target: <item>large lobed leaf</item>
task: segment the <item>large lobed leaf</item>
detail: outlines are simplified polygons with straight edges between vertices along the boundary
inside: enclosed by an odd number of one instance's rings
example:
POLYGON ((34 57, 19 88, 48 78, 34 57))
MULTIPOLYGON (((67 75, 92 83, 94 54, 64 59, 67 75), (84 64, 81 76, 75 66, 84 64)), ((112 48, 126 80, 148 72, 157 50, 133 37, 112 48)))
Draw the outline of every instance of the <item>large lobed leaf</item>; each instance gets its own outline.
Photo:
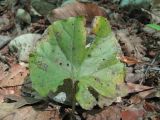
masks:
POLYGON ((96 104, 101 102, 101 97, 105 97, 113 99, 117 96, 118 91, 118 84, 123 83, 124 75, 124 65, 117 59, 117 55, 119 51, 117 44, 117 40, 111 31, 110 25, 106 19, 102 17, 96 17, 93 23, 92 33, 95 35, 94 39, 90 47, 86 47, 87 32, 85 26, 85 17, 71 17, 71 18, 54 22, 48 29, 48 34, 46 38, 37 45, 35 52, 30 55, 30 73, 34 88, 38 91, 41 96, 46 96, 50 91, 54 92, 57 90, 58 86, 63 85, 64 80, 68 79, 79 83, 77 84, 76 99, 83 109, 90 109, 96 104))

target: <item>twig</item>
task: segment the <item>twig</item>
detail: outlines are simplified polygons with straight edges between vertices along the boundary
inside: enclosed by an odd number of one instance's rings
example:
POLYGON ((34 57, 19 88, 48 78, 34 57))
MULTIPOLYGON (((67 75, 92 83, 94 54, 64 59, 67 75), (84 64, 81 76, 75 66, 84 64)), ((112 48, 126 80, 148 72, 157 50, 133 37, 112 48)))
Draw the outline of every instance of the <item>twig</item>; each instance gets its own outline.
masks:
MULTIPOLYGON (((159 56, 159 52, 152 61, 150 65, 146 68, 146 70, 144 74, 145 74, 145 78, 146 80, 146 76, 148 72, 151 67, 155 62, 158 56, 159 56)), ((141 86, 144 81, 144 78, 143 78, 140 83, 141 86)))
POLYGON ((5 88, 16 87, 17 87, 25 85, 30 84, 32 83, 30 82, 21 84, 17 85, 11 86, 6 86, 0 87, 1 89, 5 88))

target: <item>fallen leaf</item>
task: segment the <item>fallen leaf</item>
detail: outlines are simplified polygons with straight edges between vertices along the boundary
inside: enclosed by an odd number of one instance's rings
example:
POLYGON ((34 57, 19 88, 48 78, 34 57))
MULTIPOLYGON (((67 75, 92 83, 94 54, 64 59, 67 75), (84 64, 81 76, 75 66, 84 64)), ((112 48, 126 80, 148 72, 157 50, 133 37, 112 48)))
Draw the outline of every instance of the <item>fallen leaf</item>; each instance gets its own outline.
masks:
POLYGON ((144 104, 144 108, 146 111, 153 112, 159 112, 160 110, 160 105, 157 105, 153 103, 145 102, 144 104))
POLYGON ((88 113, 87 114, 85 118, 87 120, 120 120, 121 116, 121 108, 116 106, 110 106, 106 108, 101 111, 96 113, 95 110, 93 110, 88 113))
POLYGON ((12 95, 14 94, 20 96, 20 87, 22 86, 18 86, 22 84, 23 84, 25 76, 26 77, 28 73, 27 69, 26 71, 26 68, 23 67, 17 64, 13 66, 12 67, 9 71, 5 70, 10 68, 6 67, 3 66, 1 70, 0 68, 0 76, 1 74, 0 79, 0 103, 3 102, 4 102, 5 96, 8 95, 12 95))
POLYGON ((16 102, 15 107, 18 108, 22 107, 26 105, 33 105, 33 104, 41 102, 43 100, 33 98, 31 97, 24 97, 20 99, 16 102))
POLYGON ((129 100, 131 104, 138 104, 142 102, 144 100, 142 98, 137 95, 133 96, 129 99, 129 100))
POLYGON ((127 85, 129 93, 141 92, 142 91, 149 90, 153 89, 153 87, 145 86, 137 84, 129 83, 127 83, 127 85))
POLYGON ((133 96, 129 99, 130 101, 130 103, 135 104, 141 103, 142 101, 148 98, 156 97, 155 96, 156 90, 154 89, 150 89, 152 90, 148 90, 140 92, 137 94, 133 96))
POLYGON ((123 62, 127 64, 131 65, 139 63, 141 63, 141 61, 136 59, 135 58, 121 55, 117 57, 123 62))
POLYGON ((0 109, 0 119, 3 120, 47 120, 51 119, 56 120, 60 120, 59 113, 57 109, 45 110, 46 109, 42 110, 37 110, 32 107, 33 106, 24 107, 19 109, 15 109, 15 103, 1 103, 0 106, 1 106, 0 109))
POLYGON ((143 118, 145 115, 145 111, 142 109, 137 109, 129 108, 129 109, 121 112, 122 120, 136 120, 143 119, 143 118))
POLYGON ((87 22, 91 22, 95 16, 106 16, 105 13, 105 11, 95 4, 89 3, 84 3, 76 2, 72 2, 74 3, 70 3, 63 6, 59 8, 55 9, 49 14, 48 18, 51 23, 56 20, 69 18, 70 17, 81 16, 85 16, 87 21, 87 22))
POLYGON ((136 59, 140 60, 144 57, 145 53, 146 48, 145 50, 144 46, 142 46, 142 40, 141 38, 136 36, 137 35, 130 35, 127 29, 122 29, 124 30, 120 30, 116 32, 117 37, 121 44, 123 44, 122 47, 123 52, 126 53, 123 55, 130 57, 134 57, 136 59))
POLYGON ((28 70, 24 67, 18 64, 14 64, 16 65, 13 65, 9 71, 7 76, 0 81, 0 87, 4 88, 5 87, 10 87, 13 86, 11 87, 22 85, 24 82, 25 78, 28 74, 28 70))
POLYGON ((139 82, 139 80, 143 79, 145 77, 144 73, 126 73, 125 81, 128 83, 135 83, 139 82))
POLYGON ((18 96, 14 94, 9 94, 5 95, 5 96, 4 100, 5 98, 5 102, 12 101, 16 102, 22 99, 22 96, 18 96))
POLYGON ((8 114, 14 111, 15 107, 14 108, 15 104, 16 103, 0 103, 0 107, 1 105, 0 110, 0 118, 1 120, 8 114))
POLYGON ((7 95, 11 95, 15 94, 16 96, 16 94, 20 95, 20 90, 17 88, 12 87, 8 88, 0 88, 0 103, 4 102, 5 100, 5 96, 7 95))
POLYGON ((156 91, 157 93, 156 89, 152 89, 148 90, 138 93, 138 96, 144 99, 149 98, 155 97, 156 91))

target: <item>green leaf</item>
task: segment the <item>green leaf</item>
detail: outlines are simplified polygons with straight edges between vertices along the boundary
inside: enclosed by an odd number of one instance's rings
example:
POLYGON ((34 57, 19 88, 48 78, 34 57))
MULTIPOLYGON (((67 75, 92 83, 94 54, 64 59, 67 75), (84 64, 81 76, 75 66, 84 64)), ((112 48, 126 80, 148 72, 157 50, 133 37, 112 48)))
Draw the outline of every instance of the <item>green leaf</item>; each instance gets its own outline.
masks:
POLYGON ((31 79, 33 83, 33 87, 38 91, 41 96, 46 96, 50 91, 55 92, 60 85, 63 85, 64 80, 68 79, 74 81, 72 82, 77 82, 76 101, 80 104, 82 108, 87 109, 91 109, 95 105, 100 102, 99 97, 103 96, 111 99, 117 97, 118 90, 118 84, 123 83, 124 75, 124 65, 117 59, 117 55, 120 50, 117 45, 117 41, 114 35, 111 31, 109 23, 105 18, 101 17, 96 17, 93 23, 93 27, 92 32, 95 36, 93 41, 90 47, 86 47, 86 40, 88 36, 85 26, 85 17, 71 17, 71 18, 54 22, 48 29, 48 34, 37 46, 35 52, 30 55, 30 59, 29 64, 31 79))
POLYGON ((160 31, 160 25, 154 24, 147 24, 147 26, 158 31, 160 31))

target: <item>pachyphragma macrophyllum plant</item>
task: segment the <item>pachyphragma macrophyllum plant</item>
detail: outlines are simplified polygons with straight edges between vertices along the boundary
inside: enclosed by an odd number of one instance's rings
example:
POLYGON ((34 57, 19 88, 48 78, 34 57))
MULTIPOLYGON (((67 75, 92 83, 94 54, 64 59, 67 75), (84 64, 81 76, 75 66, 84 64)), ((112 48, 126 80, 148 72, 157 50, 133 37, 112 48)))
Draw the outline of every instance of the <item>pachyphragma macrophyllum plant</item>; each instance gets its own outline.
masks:
POLYGON ((30 74, 34 89, 42 96, 47 96, 49 92, 56 92, 59 86, 63 85, 64 80, 71 80, 72 82, 73 93, 75 101, 83 108, 87 110, 91 109, 97 104, 101 106, 103 105, 103 99, 114 100, 118 95, 120 91, 118 85, 123 83, 124 75, 124 65, 117 59, 117 55, 120 50, 117 45, 117 41, 114 35, 111 30, 109 23, 104 17, 97 16, 94 20, 92 28, 92 36, 94 36, 93 41, 90 46, 91 47, 86 47, 86 43, 88 36, 85 25, 85 17, 71 17, 66 20, 61 20, 57 21, 50 25, 48 29, 48 33, 37 45, 34 52, 30 56, 29 64, 30 74))

